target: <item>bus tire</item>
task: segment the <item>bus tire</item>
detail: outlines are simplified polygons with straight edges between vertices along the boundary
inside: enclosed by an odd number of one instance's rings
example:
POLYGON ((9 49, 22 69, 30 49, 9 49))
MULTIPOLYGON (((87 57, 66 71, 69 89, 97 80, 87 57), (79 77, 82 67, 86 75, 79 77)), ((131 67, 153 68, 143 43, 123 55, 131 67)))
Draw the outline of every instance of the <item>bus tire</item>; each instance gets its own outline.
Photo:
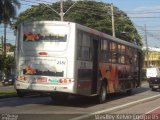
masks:
POLYGON ((97 99, 98 103, 100 103, 101 104, 105 102, 106 100, 107 95, 106 82, 102 82, 102 83, 99 94, 97 97, 98 101, 97 99))
POLYGON ((151 91, 156 91, 156 89, 154 88, 150 88, 153 90, 151 91))
POLYGON ((130 89, 125 92, 129 95, 131 95, 133 91, 134 90, 130 89))
POLYGON ((17 92, 17 96, 22 98, 22 96, 23 98, 25 94, 20 90, 16 90, 17 92))

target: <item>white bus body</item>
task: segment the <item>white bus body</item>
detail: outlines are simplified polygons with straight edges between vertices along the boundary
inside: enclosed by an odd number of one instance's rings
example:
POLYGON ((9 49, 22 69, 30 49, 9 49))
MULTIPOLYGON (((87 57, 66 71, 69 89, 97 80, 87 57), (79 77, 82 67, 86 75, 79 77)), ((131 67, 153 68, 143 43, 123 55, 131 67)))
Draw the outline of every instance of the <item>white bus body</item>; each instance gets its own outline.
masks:
POLYGON ((16 61, 17 63, 17 78, 15 82, 15 87, 19 93, 23 91, 31 91, 56 92, 76 94, 89 96, 101 94, 102 81, 105 80, 106 91, 110 93, 126 89, 130 89, 139 86, 140 70, 140 63, 138 62, 139 56, 140 47, 113 37, 103 33, 81 25, 74 23, 69 22, 51 21, 41 21, 39 22, 23 23, 18 27, 17 40, 16 61), (120 49, 116 52, 120 51, 125 52, 128 56, 127 50, 133 49, 133 54, 131 57, 135 56, 135 65, 125 65, 125 56, 117 57, 117 64, 114 59, 115 58, 110 59, 106 55, 113 52, 115 48, 120 49), (105 49, 108 49, 109 44, 113 43, 112 52, 104 52, 105 49), (136 79, 133 84, 131 79, 136 79), (130 73, 135 74, 130 77, 130 73), (125 75, 128 76, 124 79, 123 79, 125 75), (115 43, 117 47, 113 47, 115 43), (118 63, 122 63, 119 66, 118 63), (105 62, 105 57, 107 59, 105 62), (128 80, 128 82, 124 81, 128 80))

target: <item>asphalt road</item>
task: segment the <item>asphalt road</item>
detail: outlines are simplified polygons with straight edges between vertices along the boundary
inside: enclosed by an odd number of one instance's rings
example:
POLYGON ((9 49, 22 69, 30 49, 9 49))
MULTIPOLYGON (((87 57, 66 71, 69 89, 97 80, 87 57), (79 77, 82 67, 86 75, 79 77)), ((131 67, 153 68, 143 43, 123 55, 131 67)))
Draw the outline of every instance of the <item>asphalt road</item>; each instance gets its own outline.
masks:
POLYGON ((107 98, 108 96, 106 103, 102 104, 97 104, 94 98, 95 97, 92 97, 70 96, 69 99, 62 101, 53 101, 48 95, 44 96, 40 96, 36 95, 32 96, 27 96, 23 98, 20 98, 16 97, 12 98, 0 99, 0 108, 1 118, 12 118, 10 117, 20 120, 52 120, 65 120, 70 119, 74 120, 85 119, 97 119, 99 118, 95 118, 95 114, 119 114, 123 113, 127 114, 141 114, 160 105, 160 97, 159 92, 155 92, 151 91, 148 87, 148 83, 144 83, 141 88, 138 88, 133 91, 132 95, 128 95, 124 92, 113 94, 108 95, 107 98), (154 103, 155 104, 151 103, 148 102, 153 101, 154 103), (144 106, 141 106, 143 102, 144 106), (152 104, 153 106, 149 105, 152 104), (148 109, 145 108, 150 108, 148 109))

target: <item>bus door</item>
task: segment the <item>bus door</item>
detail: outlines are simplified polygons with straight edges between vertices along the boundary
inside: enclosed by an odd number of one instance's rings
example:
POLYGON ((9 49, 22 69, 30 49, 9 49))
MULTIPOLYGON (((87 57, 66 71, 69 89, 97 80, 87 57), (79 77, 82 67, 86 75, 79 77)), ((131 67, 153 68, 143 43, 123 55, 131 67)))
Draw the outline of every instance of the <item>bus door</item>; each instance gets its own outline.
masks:
POLYGON ((93 39, 93 65, 92 72, 93 70, 92 75, 92 85, 91 92, 92 94, 96 94, 97 92, 97 87, 98 73, 98 50, 99 46, 98 48, 99 44, 99 40, 97 39, 93 39))

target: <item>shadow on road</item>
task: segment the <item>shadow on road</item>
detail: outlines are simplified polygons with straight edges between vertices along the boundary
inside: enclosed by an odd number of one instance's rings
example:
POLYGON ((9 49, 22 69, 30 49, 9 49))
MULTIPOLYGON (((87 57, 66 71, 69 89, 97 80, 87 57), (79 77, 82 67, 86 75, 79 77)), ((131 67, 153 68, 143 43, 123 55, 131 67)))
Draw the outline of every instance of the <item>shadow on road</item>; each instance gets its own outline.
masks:
MULTIPOLYGON (((63 106, 78 107, 86 108, 89 107, 96 105, 97 105, 96 97, 90 97, 78 96, 74 96, 72 95, 67 98, 62 100, 54 100, 47 103, 45 105, 63 106)), ((127 92, 120 92, 112 94, 108 94, 107 98, 106 103, 111 101, 120 99, 130 96, 139 94, 147 91, 151 89, 148 88, 143 87, 135 89, 134 89, 132 93, 130 94, 125 93, 127 92)))
MULTIPOLYGON (((48 94, 47 95, 41 96, 37 95, 31 96, 26 96, 22 98, 16 98, 18 97, 5 99, 0 99, 0 107, 7 107, 7 106, 11 107, 15 107, 22 106, 30 104, 40 104, 46 106, 63 106, 76 107, 85 108, 97 105, 97 103, 95 97, 91 97, 77 96, 70 95, 67 99, 56 101, 58 100, 52 100, 48 94)), ((141 87, 141 88, 134 89, 132 94, 130 95, 126 94, 126 92, 122 92, 113 94, 108 94, 106 103, 111 101, 120 99, 125 98, 129 96, 133 96, 141 93, 149 91, 150 89, 145 87, 141 87)))

